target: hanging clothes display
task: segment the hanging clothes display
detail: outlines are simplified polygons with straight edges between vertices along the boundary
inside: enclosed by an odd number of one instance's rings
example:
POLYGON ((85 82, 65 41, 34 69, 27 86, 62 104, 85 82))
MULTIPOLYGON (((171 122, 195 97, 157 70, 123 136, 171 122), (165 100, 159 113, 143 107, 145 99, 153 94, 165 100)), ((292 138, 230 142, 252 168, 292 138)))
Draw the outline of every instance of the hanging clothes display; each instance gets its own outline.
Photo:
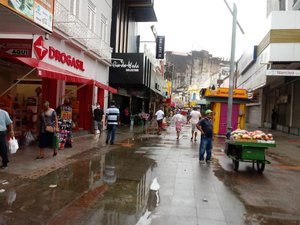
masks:
POLYGON ((73 126, 72 115, 72 108, 70 103, 69 100, 65 99, 64 104, 63 104, 56 109, 58 117, 59 130, 60 134, 60 141, 59 148, 62 149, 67 148, 71 148, 72 146, 72 130, 73 126))

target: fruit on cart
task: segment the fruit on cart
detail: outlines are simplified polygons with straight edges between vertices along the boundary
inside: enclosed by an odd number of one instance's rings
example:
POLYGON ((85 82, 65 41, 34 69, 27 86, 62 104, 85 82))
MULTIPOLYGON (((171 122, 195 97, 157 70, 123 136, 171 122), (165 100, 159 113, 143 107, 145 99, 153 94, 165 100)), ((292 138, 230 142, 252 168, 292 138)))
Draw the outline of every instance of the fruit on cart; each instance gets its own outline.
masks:
POLYGON ((267 134, 260 130, 250 131, 239 129, 237 129, 231 132, 231 139, 236 140, 254 140, 252 141, 263 140, 267 141, 269 140, 273 140, 273 135, 270 133, 267 134))

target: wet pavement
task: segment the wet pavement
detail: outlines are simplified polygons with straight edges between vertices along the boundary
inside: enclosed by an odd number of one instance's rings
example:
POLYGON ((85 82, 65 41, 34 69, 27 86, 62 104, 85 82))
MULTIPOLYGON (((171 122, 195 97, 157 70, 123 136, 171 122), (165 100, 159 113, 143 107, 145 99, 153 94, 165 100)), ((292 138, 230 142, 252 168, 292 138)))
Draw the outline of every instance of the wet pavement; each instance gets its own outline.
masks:
POLYGON ((197 225, 240 225, 244 224, 255 225, 285 225, 300 224, 299 170, 300 160, 298 143, 299 137, 273 132, 278 147, 267 150, 267 159, 272 163, 267 165, 263 174, 258 174, 251 163, 240 163, 239 171, 234 171, 231 160, 224 154, 224 137, 214 138, 213 162, 201 166, 198 159, 199 140, 195 142, 190 141, 190 125, 185 125, 180 139, 176 140, 175 127, 169 126, 159 137, 153 132, 142 133, 142 127, 122 127, 118 129, 116 145, 105 145, 104 134, 98 140, 94 140, 92 135, 76 138, 72 149, 59 150, 57 157, 52 157, 51 149, 47 152, 45 160, 35 161, 37 147, 31 146, 21 149, 14 155, 10 157, 11 162, 8 169, 0 172, 0 225, 21 224, 28 224, 39 225, 43 224, 106 225, 197 225))

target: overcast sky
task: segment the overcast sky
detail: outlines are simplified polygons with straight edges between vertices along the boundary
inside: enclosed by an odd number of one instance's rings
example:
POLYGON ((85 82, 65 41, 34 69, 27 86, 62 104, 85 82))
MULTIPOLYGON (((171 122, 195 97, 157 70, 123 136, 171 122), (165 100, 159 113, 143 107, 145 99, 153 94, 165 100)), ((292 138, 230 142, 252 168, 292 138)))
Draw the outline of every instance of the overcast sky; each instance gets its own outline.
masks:
MULTIPOLYGON (((224 0, 154 0, 154 6, 158 21, 157 23, 142 23, 139 28, 142 41, 155 40, 149 26, 154 25, 158 34, 166 37, 165 51, 170 51, 189 52, 193 50, 208 50, 213 56, 218 57, 230 58, 231 50, 232 22, 232 16, 225 3, 224 0)), ((232 9, 234 1, 237 7, 237 19, 246 34, 243 35, 237 26, 236 51, 235 55, 238 59, 248 47, 258 43, 262 36, 262 25, 266 19, 266 5, 265 0, 226 0, 232 9)), ((153 44, 148 43, 149 46, 153 48, 153 44)))

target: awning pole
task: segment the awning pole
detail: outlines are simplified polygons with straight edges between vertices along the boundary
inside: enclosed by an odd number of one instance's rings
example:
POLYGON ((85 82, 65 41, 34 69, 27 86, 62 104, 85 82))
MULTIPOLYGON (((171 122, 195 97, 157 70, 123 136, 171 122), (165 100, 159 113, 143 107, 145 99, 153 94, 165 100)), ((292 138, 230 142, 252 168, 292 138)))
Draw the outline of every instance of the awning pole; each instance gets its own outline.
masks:
POLYGON ((2 97, 4 95, 14 87, 20 82, 23 80, 37 68, 34 68, 31 70, 20 79, 15 83, 12 85, 1 94, 0 97, 2 97))
POLYGON ((74 90, 69 92, 61 97, 61 99, 62 99, 68 96, 68 95, 77 91, 83 87, 87 85, 88 84, 83 84, 74 90))

